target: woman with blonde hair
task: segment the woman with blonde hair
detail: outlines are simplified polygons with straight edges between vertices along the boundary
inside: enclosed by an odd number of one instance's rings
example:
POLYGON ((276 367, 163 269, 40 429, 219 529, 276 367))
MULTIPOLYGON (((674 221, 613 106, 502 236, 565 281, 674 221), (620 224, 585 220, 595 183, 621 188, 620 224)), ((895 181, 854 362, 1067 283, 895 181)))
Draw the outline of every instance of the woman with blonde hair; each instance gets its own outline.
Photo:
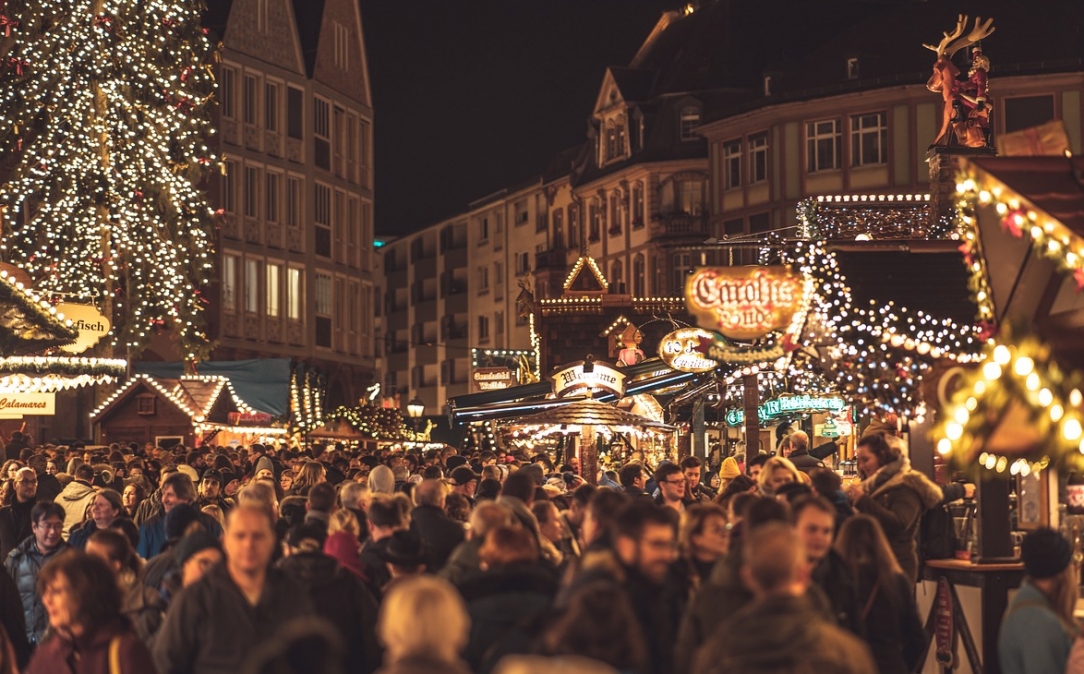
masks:
POLYGON ((298 470, 289 493, 291 495, 307 496, 310 489, 316 484, 326 481, 325 469, 323 465, 315 461, 307 461, 302 464, 298 470))
POLYGON ((357 539, 360 535, 360 524, 356 516, 351 510, 344 508, 340 508, 329 517, 328 530, 329 535, 342 531, 345 531, 357 539))
POLYGON ((877 520, 871 516, 859 514, 845 520, 836 539, 835 550, 853 573, 859 614, 856 623, 862 626, 880 674, 906 674, 914 670, 923 651, 924 637, 909 579, 903 573, 877 520))
POLYGON ((463 599, 451 584, 440 578, 422 575, 405 579, 393 585, 384 599, 378 618, 377 634, 385 649, 385 663, 377 674, 468 674, 469 670, 460 658, 460 653, 468 641, 470 630, 470 619, 463 599))
POLYGON ((773 498, 776 490, 784 484, 804 482, 802 475, 790 460, 780 456, 776 456, 768 459, 757 477, 760 495, 773 498))

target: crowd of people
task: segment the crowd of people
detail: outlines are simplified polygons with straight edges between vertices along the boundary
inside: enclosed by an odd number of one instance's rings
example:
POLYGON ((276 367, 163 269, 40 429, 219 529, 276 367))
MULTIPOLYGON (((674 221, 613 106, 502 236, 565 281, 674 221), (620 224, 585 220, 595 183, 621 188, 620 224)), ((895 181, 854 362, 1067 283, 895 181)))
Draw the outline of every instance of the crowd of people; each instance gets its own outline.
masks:
MULTIPOLYGON (((463 455, 451 447, 423 452, 356 451, 339 445, 296 449, 264 447, 40 446, 13 437, 0 473, 0 552, 8 573, 0 575, 0 672, 61 673, 257 674, 287 672, 430 674, 565 672, 643 674, 749 672, 818 672, 904 674, 915 670, 928 645, 913 598, 918 569, 915 538, 922 512, 951 496, 911 468, 897 438, 872 432, 858 443, 857 463, 863 479, 848 485, 808 452, 808 438, 799 430, 779 456, 753 456, 746 465, 729 456, 712 476, 696 456, 648 467, 638 455, 594 485, 548 457, 486 451, 463 455)), ((1052 541, 1030 540, 1029 591, 1036 595, 1009 616, 1036 629, 1035 611, 1047 608, 1063 624, 1052 596, 1067 591, 1062 567, 1050 562, 1052 541)), ((1038 672, 1006 640, 1004 659, 1025 664, 1005 672, 1038 672)), ((1066 660, 1072 635, 1064 630, 1057 645, 1066 660)))

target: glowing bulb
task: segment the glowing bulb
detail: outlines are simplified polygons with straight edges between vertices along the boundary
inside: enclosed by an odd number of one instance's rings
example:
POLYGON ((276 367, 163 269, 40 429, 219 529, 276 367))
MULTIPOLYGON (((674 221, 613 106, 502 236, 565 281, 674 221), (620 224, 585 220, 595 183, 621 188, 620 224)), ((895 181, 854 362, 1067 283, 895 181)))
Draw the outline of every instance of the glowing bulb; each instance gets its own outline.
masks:
POLYGON ((965 426, 968 422, 969 418, 969 414, 967 409, 961 407, 956 410, 954 417, 957 423, 965 426))
POLYGON ((1049 414, 1051 421, 1056 423, 1062 418, 1064 414, 1064 410, 1062 406, 1057 404, 1053 404, 1049 409, 1049 414))
POLYGON ((999 345, 994 349, 993 356, 994 362, 1003 366, 1008 364, 1011 360, 1011 353, 1008 347, 1004 345, 999 345))
POLYGON ((1079 420, 1075 418, 1067 418, 1063 424, 1062 429, 1062 433, 1064 438, 1069 441, 1076 441, 1080 439, 1084 431, 1079 420))
POLYGON ((951 453, 952 449, 952 441, 947 438, 943 438, 938 441, 937 450, 940 455, 945 456, 951 453))
POLYGON ((955 421, 951 421, 945 425, 945 434, 947 438, 953 441, 959 440, 963 434, 963 426, 959 423, 955 421))
POLYGON ((1002 367, 997 362, 988 362, 984 364, 982 371, 984 377, 988 380, 996 380, 1002 375, 1002 367))
POLYGON ((1041 406, 1048 407, 1052 404, 1053 400, 1053 394, 1048 388, 1044 388, 1039 391, 1038 399, 1041 406))
POLYGON ((1026 376, 1034 370, 1034 362, 1030 357, 1022 356, 1017 358, 1014 364, 1014 372, 1021 377, 1026 376))

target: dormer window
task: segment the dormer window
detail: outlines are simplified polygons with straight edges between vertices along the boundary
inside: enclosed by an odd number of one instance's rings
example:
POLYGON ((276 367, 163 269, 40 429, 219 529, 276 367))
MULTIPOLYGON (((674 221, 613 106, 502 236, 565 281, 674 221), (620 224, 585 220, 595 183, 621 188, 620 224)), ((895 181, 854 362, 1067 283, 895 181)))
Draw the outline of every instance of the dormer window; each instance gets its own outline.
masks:
POLYGON ((680 138, 682 141, 691 140, 696 140, 697 136, 694 131, 700 124, 700 109, 693 106, 689 106, 682 109, 680 113, 680 138))
POLYGON ((623 158, 626 152, 627 139, 627 135, 623 117, 619 117, 611 119, 606 122, 605 133, 605 143, 604 162, 608 162, 623 158))
POLYGON ((846 75, 848 80, 855 80, 859 79, 859 60, 857 57, 847 58, 846 67, 846 75))

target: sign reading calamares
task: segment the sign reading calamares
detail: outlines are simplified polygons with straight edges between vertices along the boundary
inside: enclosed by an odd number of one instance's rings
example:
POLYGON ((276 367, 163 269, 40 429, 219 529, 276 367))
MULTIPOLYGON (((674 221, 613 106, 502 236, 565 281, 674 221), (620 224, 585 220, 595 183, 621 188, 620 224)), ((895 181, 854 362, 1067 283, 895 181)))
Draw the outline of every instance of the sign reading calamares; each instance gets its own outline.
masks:
POLYGON ((50 416, 55 415, 55 393, 5 393, 0 395, 0 418, 13 419, 21 418, 25 415, 39 415, 50 416))
POLYGON ((685 293, 687 308, 697 319, 701 327, 719 332, 730 339, 744 341, 759 339, 774 331, 787 328, 800 308, 804 297, 804 278, 784 266, 756 267, 714 267, 697 269, 687 280, 685 293))
POLYGON ((658 352, 661 359, 669 366, 676 370, 697 373, 710 371, 718 367, 719 362, 704 355, 714 342, 715 336, 713 332, 700 328, 682 328, 665 335, 660 342, 658 352))

